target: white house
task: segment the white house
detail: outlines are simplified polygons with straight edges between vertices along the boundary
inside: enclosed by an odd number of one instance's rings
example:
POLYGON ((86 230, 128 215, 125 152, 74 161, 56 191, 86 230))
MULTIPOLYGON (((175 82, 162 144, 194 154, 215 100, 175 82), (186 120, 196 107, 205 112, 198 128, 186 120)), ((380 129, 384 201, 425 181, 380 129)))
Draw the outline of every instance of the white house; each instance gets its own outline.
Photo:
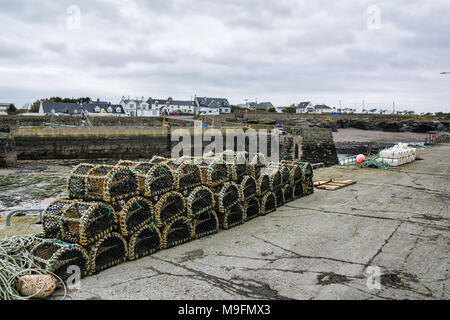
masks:
POLYGON ((148 102, 144 100, 144 97, 141 97, 141 99, 135 98, 137 99, 125 99, 125 97, 122 97, 120 104, 123 108, 127 116, 152 117, 156 117, 160 115, 159 110, 151 108, 148 102))
POLYGON ((313 104, 310 102, 300 102, 296 107, 296 113, 311 113, 315 111, 313 104))
POLYGON ((0 115, 8 115, 7 111, 10 105, 10 103, 0 103, 0 115))
POLYGON ((300 102, 296 107, 296 113, 313 113, 317 114, 328 113, 332 113, 334 109, 330 107, 323 104, 321 105, 313 105, 312 102, 300 102))
POLYGON ((193 115, 195 110, 195 106, 193 101, 181 100, 174 100, 170 98, 168 99, 157 99, 149 98, 151 110, 159 110, 160 114, 164 114, 169 115, 175 112, 181 115, 193 115))
POLYGON ((195 96, 194 100, 194 104, 198 109, 200 114, 216 115, 222 113, 231 113, 231 106, 226 98, 217 98, 203 97, 199 97, 195 96))

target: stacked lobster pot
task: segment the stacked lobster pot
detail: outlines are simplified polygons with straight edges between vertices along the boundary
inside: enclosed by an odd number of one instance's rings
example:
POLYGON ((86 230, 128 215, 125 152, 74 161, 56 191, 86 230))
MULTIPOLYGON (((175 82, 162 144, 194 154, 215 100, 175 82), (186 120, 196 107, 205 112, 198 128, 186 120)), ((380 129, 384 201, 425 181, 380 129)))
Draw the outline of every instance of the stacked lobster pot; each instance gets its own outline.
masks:
POLYGON ((82 163, 74 168, 68 178, 67 197, 54 200, 45 210, 43 216, 43 240, 31 251, 37 263, 66 280, 73 271, 73 266, 78 266, 82 276, 93 274, 127 260, 134 260, 164 249, 218 232, 220 228, 229 229, 259 216, 269 214, 285 203, 313 192, 312 169, 309 163, 290 161, 270 164, 261 153, 250 155, 245 152, 226 151, 218 154, 209 153, 201 157, 185 157, 170 159, 157 156, 148 161, 119 161, 115 165, 82 163))

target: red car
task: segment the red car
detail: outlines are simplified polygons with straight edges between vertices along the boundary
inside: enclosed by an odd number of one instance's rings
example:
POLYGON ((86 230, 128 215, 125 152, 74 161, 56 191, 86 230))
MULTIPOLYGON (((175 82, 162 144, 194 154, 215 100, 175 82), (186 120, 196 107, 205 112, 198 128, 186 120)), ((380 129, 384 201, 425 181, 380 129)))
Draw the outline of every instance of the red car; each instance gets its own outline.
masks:
POLYGON ((168 115, 178 115, 178 112, 174 111, 175 112, 172 112, 168 115))

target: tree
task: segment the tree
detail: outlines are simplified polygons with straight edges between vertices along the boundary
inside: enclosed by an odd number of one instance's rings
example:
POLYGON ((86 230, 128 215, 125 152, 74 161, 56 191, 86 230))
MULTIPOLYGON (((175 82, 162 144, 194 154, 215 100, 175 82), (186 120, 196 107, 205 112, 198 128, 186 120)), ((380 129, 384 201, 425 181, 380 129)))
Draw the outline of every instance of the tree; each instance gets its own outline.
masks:
POLYGON ((282 110, 283 113, 296 113, 296 109, 294 105, 291 105, 291 106, 282 110))
POLYGON ((272 113, 276 112, 276 108, 272 107, 267 111, 270 112, 274 112, 272 113))
POLYGON ((7 113, 10 114, 15 114, 17 110, 17 109, 14 104, 10 104, 7 109, 7 113))

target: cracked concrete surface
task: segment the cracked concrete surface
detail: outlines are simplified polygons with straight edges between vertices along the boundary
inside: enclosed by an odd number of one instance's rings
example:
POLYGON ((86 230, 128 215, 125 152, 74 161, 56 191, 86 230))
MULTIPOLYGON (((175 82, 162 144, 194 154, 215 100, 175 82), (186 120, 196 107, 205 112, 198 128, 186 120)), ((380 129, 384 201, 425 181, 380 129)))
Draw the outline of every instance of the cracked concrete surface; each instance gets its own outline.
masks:
POLYGON ((315 171, 315 180, 331 177, 357 180, 357 184, 335 191, 316 190, 313 195, 291 202, 267 216, 257 218, 237 227, 172 248, 135 261, 124 263, 82 280, 80 289, 68 292, 72 299, 450 299, 448 271, 449 251, 450 145, 441 145, 421 152, 422 159, 396 169, 361 169, 356 166, 327 168, 315 171), (368 275, 366 271, 369 266, 377 266, 381 269, 380 290, 367 288, 368 275))

